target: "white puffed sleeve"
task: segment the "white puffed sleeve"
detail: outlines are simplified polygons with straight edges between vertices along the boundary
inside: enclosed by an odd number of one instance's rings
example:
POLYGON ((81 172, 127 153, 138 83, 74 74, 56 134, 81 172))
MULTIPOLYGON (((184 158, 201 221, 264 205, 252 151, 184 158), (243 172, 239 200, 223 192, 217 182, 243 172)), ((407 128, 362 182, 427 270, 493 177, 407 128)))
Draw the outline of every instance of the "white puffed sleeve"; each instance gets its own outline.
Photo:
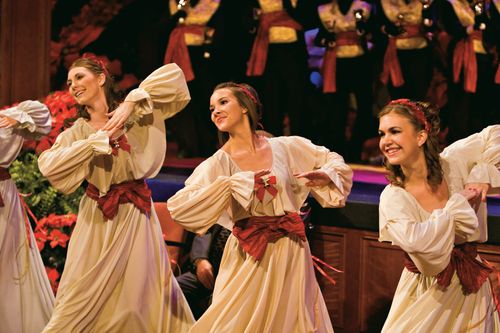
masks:
POLYGON ((159 171, 163 164, 167 147, 166 140, 165 119, 171 117, 182 110, 190 100, 190 96, 182 70, 175 64, 168 64, 159 68, 152 73, 140 84, 139 88, 132 90, 127 96, 125 100, 135 102, 135 107, 127 122, 127 140, 131 147, 131 161, 133 161, 133 173, 135 179, 154 177, 159 171))
POLYGON ((25 133, 26 138, 36 138, 48 134, 51 129, 51 117, 49 109, 43 104, 37 101, 28 100, 22 102, 16 106, 0 111, 0 115, 4 115, 14 119, 19 123, 15 128, 25 130, 20 133, 25 133))
POLYGON ((492 188, 491 192, 500 192, 500 125, 494 125, 486 128, 479 132, 461 140, 455 142, 449 146, 442 152, 441 157, 447 160, 452 166, 453 176, 462 178, 464 185, 468 183, 486 183, 490 184, 492 188))
POLYGON ((236 200, 244 209, 248 209, 253 198, 254 172, 249 171, 239 172, 231 175, 225 174, 219 160, 212 156, 197 167, 191 176, 186 180, 184 188, 179 191, 167 201, 167 206, 173 219, 188 230, 201 234, 205 233, 219 218, 229 208, 232 199, 236 200))
POLYGON ((433 276, 439 273, 448 265, 454 245, 455 233, 465 238, 476 230, 478 226, 476 214, 466 199, 460 194, 452 195, 443 209, 436 209, 428 216, 423 216, 423 212, 414 198, 403 189, 389 184, 381 194, 379 209, 379 241, 389 241, 398 246, 408 253, 421 273, 428 276, 433 276))
MULTIPOLYGON (((50 149, 43 152, 38 159, 38 164, 41 172, 50 182, 55 188, 62 192, 67 194, 75 191, 90 172, 89 166, 93 156, 101 154, 110 154, 111 150, 107 133, 102 131, 92 134, 87 139, 77 139, 73 136, 72 129, 68 129, 59 135, 54 144, 50 149)), ((75 126, 84 119, 79 119, 75 126)))
POLYGON ((309 140, 295 135, 290 137, 283 137, 289 149, 290 155, 290 159, 294 173, 305 172, 316 170, 320 170, 326 173, 332 181, 329 185, 320 187, 311 187, 311 193, 322 207, 344 207, 352 186, 352 181, 353 173, 351 168, 345 163, 343 158, 339 154, 330 151, 324 147, 315 145, 309 140))
POLYGON ((129 121, 133 121, 145 115, 153 112, 153 110, 157 110, 163 120, 170 118, 183 109, 187 105, 190 100, 190 94, 182 70, 175 64, 166 64, 153 72, 135 89, 130 92, 125 99, 125 101, 137 102, 134 112, 129 121))

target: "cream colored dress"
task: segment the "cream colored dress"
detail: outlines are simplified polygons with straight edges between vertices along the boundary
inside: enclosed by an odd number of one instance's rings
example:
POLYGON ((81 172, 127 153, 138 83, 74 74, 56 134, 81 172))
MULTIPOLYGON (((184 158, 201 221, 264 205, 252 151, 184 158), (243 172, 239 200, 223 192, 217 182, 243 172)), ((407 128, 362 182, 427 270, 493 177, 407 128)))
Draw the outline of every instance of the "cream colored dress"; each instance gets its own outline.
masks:
MULTIPOLYGON (((249 332, 332 332, 333 328, 319 287, 316 280, 308 242, 302 242, 296 235, 284 237, 273 243, 269 243, 261 261, 256 261, 243 250, 232 233, 227 241, 214 289, 213 303, 195 325, 190 332, 249 332)), ((221 150, 202 163, 186 181, 186 186, 168 200, 168 207, 175 221, 192 231, 203 233, 229 210, 232 219, 227 227, 232 228, 232 222, 252 216, 280 216, 288 212, 298 212, 311 190, 303 184, 307 181, 293 177, 295 173, 320 169, 326 172, 332 181, 329 186, 312 188, 312 194, 323 207, 343 207, 352 185, 352 171, 344 162, 341 156, 300 137, 279 137, 269 139, 273 157, 271 175, 276 175, 278 194, 274 199, 267 191, 261 203, 254 194, 254 172, 240 170, 227 153, 221 150)))
MULTIPOLYGON (((151 216, 142 213, 132 203, 120 204, 116 217, 106 221, 95 200, 84 195, 81 200, 77 222, 70 241, 65 267, 58 290, 53 316, 43 332, 134 332, 186 332, 195 321, 186 301, 172 274, 158 219, 152 206, 151 216)), ((111 149, 106 133, 96 130, 81 118, 59 136, 51 149, 43 153, 39 159, 40 170, 57 189, 65 193, 70 193, 80 186, 84 180, 95 185, 104 196, 112 185, 136 179, 155 177, 162 165, 166 149, 164 120, 179 112, 191 100, 182 72, 175 64, 168 64, 158 69, 143 81, 139 88, 129 93, 125 100, 138 102, 130 119, 126 136, 131 148, 130 153, 120 149, 117 156, 111 155, 111 149)))
MULTIPOLYGON (((0 181, 0 193, 4 201, 4 207, 0 207, 0 294, 2 298, 0 302, 0 332, 39 333, 49 320, 53 308, 54 298, 46 272, 31 227, 27 236, 25 222, 26 218, 16 185, 12 179, 0 181)), ((51 119, 49 110, 46 106, 36 101, 25 101, 14 107, 0 111, 0 114, 8 116, 18 121, 18 126, 8 129, 0 128, 0 167, 8 168, 18 155, 21 150, 25 138, 33 138, 50 133, 51 127, 51 119)))
POLYGON ((457 193, 463 189, 465 184, 478 182, 491 184, 493 193, 500 189, 500 126, 490 126, 479 133, 454 143, 445 149, 441 155, 441 162, 450 194, 449 200, 444 208, 428 212, 421 207, 413 196, 400 187, 388 185, 381 194, 379 215, 380 241, 389 241, 403 249, 410 257, 422 274, 416 274, 404 269, 395 294, 390 312, 382 331, 391 333, 426 332, 444 333, 449 332, 500 332, 500 322, 495 307, 490 283, 485 282, 477 293, 464 296, 456 272, 447 291, 442 291, 438 286, 434 276, 442 271, 448 265, 454 245, 466 242, 483 242, 487 241, 486 204, 482 205, 477 215, 464 197, 457 193))

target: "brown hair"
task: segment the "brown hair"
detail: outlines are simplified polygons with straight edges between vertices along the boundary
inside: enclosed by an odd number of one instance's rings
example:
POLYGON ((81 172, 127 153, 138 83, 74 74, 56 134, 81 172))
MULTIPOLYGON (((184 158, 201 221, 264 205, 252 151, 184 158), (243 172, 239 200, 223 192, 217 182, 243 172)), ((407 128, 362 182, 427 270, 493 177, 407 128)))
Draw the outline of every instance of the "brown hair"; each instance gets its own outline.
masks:
MULTIPOLYGON (((259 98, 258 94, 255 89, 251 86, 247 84, 243 83, 239 84, 234 82, 226 82, 218 84, 214 89, 214 93, 217 90, 226 88, 230 90, 236 98, 241 107, 245 108, 248 112, 249 119, 252 132, 254 133, 260 125, 261 126, 260 122, 262 114, 262 105, 259 98)), ((228 139, 228 133, 218 131, 219 142, 222 146, 228 139)))
MULTIPOLYGON (((117 108, 122 98, 122 93, 118 89, 113 79, 110 75, 103 61, 99 61, 97 57, 93 56, 94 57, 82 57, 74 61, 70 67, 70 69, 77 67, 83 67, 87 69, 93 73, 97 75, 104 74, 106 78, 105 82, 103 87, 107 103, 110 111, 111 111, 117 108)), ((90 119, 90 116, 85 107, 86 106, 77 104, 77 116, 78 118, 82 117, 88 120, 90 119)))
MULTIPOLYGON (((390 113, 395 113, 408 119, 416 131, 426 130, 428 134, 427 139, 423 147, 424 151, 425 159, 428 171, 427 180, 432 189, 436 189, 438 185, 442 183, 443 177, 443 172, 439 155, 441 150, 439 145, 438 134, 440 129, 439 110, 426 102, 402 100, 393 101, 384 107, 380 112, 378 116, 379 119, 384 116, 390 113), (422 113, 425 119, 421 119, 422 113)), ((388 163, 386 158, 384 164, 388 172, 388 180, 394 185, 404 187, 405 176, 400 165, 393 165, 388 163)))

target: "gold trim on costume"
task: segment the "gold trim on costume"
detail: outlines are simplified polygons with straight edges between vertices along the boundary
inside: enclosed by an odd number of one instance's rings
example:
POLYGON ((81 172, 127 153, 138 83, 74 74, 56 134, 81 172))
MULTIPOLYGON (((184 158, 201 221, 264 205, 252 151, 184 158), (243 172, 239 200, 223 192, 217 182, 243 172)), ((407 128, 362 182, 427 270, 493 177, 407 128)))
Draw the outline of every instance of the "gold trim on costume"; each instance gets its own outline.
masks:
MULTIPOLYGON (((215 13, 219 6, 221 0, 201 0, 195 5, 197 6, 192 7, 188 4, 186 9, 187 15, 184 20, 183 24, 190 25, 198 25, 205 26, 211 18, 215 13)), ((192 46, 199 46, 205 43, 209 43, 211 40, 205 40, 205 36, 200 36, 200 35, 185 33, 185 41, 187 45, 192 46)), ((170 11, 172 15, 178 11, 177 6, 178 0, 170 0, 169 3, 170 11)), ((211 33, 213 36, 214 28, 208 28, 208 30, 212 30, 211 33)), ((210 31, 208 34, 210 35, 210 31)))
MULTIPOLYGON (((399 22, 401 26, 408 25, 418 25, 422 23, 422 3, 418 0, 413 0, 406 4, 404 0, 381 0, 382 8, 388 20, 394 23, 399 22)), ((425 37, 404 38, 398 38, 396 41, 396 48, 404 50, 421 49, 426 47, 428 43, 425 37)))
MULTIPOLYGON (((370 15, 371 5, 363 1, 358 0, 354 0, 350 8, 346 14, 342 14, 338 5, 338 1, 335 0, 330 3, 318 7, 318 13, 323 26, 330 32, 336 33, 356 30, 356 21, 353 13, 357 10, 362 10, 364 17, 368 19, 370 15)), ((336 55, 340 58, 350 58, 359 56, 364 54, 364 51, 361 45, 345 45, 336 47, 336 55)))
MULTIPOLYGON (((467 28, 466 27, 474 24, 475 20, 475 16, 473 11, 469 4, 466 0, 447 0, 452 6, 459 20, 463 27, 467 28)), ((473 48, 476 53, 485 54, 487 53, 485 49, 482 41, 474 39, 473 42, 473 48)))
MULTIPOLYGON (((270 28, 269 33, 269 43, 289 43, 297 41, 297 33, 294 28, 286 27, 282 27, 276 26, 270 28)), ((259 0, 258 2, 263 13, 267 13, 284 10, 282 0, 259 0)), ((294 7, 297 5, 297 0, 291 2, 294 7)))

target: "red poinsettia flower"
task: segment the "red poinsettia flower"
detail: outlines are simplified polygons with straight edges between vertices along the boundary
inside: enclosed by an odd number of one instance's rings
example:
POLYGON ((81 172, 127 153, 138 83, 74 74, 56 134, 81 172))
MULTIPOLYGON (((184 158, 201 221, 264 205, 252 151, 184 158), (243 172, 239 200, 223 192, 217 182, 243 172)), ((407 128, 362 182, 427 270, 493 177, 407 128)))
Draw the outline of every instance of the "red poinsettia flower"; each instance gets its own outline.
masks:
POLYGON ((67 227, 71 227, 72 226, 76 223, 77 217, 77 215, 75 214, 67 214, 62 216, 63 220, 63 225, 67 227))
POLYGON ((58 281, 60 277, 60 273, 57 270, 57 269, 49 267, 46 266, 45 269, 51 285, 53 292, 56 293, 57 291, 59 282, 58 281))
POLYGON ((47 240, 47 234, 46 230, 38 230, 34 232, 34 234, 37 244, 37 246, 40 252, 45 246, 45 244, 47 240))
POLYGON ((69 236, 58 229, 54 229, 46 239, 51 240, 50 245, 53 248, 59 245, 60 246, 64 248, 66 248, 68 242, 70 238, 69 236))

